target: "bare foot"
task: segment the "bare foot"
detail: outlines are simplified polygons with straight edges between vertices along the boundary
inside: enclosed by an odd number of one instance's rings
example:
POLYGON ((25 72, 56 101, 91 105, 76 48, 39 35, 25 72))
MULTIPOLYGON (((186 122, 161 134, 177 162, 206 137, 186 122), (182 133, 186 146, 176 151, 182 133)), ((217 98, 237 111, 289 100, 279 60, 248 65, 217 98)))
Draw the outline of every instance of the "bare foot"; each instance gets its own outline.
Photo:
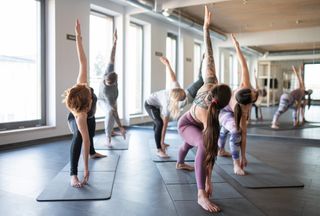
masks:
POLYGON ((273 124, 272 123, 271 128, 275 129, 279 129, 279 126, 275 124, 273 124))
POLYGON ((169 156, 162 150, 157 150, 157 154, 156 152, 157 156, 158 156, 162 158, 169 158, 169 156))
POLYGON ((201 189, 199 189, 198 194, 198 204, 204 209, 210 212, 218 212, 222 210, 217 206, 217 205, 210 201, 205 191, 201 189))
POLYGON ((194 167, 190 165, 183 163, 176 163, 176 169, 182 170, 193 171, 194 171, 194 167))
POLYGON ((104 155, 96 152, 95 154, 91 155, 90 156, 91 159, 95 159, 100 158, 107 157, 107 155, 104 155))
POLYGON ((72 187, 81 188, 82 187, 82 183, 81 183, 76 175, 72 175, 71 177, 71 181, 70 182, 72 187))
POLYGON ((238 175, 243 176, 245 175, 245 171, 242 169, 240 164, 240 160, 235 160, 233 161, 234 167, 234 174, 238 175))
POLYGON ((223 157, 231 157, 231 154, 223 149, 221 149, 219 148, 218 152, 218 156, 223 157))

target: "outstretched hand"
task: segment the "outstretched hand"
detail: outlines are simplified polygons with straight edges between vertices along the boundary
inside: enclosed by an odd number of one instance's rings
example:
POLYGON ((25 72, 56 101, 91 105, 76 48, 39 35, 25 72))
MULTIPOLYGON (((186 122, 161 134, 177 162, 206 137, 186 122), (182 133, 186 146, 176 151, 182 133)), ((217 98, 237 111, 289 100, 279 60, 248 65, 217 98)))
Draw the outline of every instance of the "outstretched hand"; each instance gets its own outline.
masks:
POLYGON ((164 56, 162 56, 159 58, 161 62, 165 65, 168 65, 169 64, 169 60, 164 56))
POLYGON ((246 157, 242 157, 240 161, 240 165, 241 169, 244 169, 247 165, 247 161, 246 157))
POLYGON ((75 31, 76 35, 81 35, 81 29, 79 20, 77 18, 75 26, 75 31))
POLYGON ((211 20, 211 11, 210 13, 207 6, 205 6, 205 12, 204 19, 204 23, 203 27, 205 28, 209 28, 211 20))
POLYGON ((84 175, 82 183, 82 185, 86 185, 88 183, 89 177, 89 172, 87 169, 85 172, 84 170, 84 175))

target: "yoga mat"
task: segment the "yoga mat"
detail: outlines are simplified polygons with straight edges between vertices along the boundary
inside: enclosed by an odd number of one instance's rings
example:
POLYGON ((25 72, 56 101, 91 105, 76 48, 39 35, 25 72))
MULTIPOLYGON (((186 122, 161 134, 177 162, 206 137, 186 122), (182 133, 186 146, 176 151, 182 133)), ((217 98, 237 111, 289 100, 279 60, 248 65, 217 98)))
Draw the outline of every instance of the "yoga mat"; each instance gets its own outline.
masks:
MULTIPOLYGON (((196 184, 176 184, 172 185, 167 185, 168 190, 171 196, 174 201, 179 201, 183 200, 185 201, 189 200, 193 200, 196 201, 197 199, 197 195, 198 191, 197 186, 196 184)), ((213 186, 213 199, 225 199, 238 198, 242 198, 242 195, 238 192, 230 185, 227 183, 214 183, 213 186)))
POLYGON ((271 122, 267 123, 269 124, 254 124, 250 125, 250 128, 257 128, 265 130, 273 131, 277 131, 294 130, 298 130, 312 128, 319 128, 320 126, 319 124, 306 123, 302 125, 300 125, 296 127, 294 127, 292 121, 291 123, 287 122, 280 123, 280 125, 278 129, 271 128, 271 122))
MULTIPOLYGON (((163 180, 167 185, 172 184, 195 184, 196 180, 194 171, 179 170, 175 168, 176 164, 175 162, 169 162, 167 163, 157 163, 156 165, 163 179, 163 180)), ((223 178, 217 173, 213 169, 212 176, 212 182, 225 182, 223 178)), ((187 164, 193 165, 193 163, 189 163, 187 164)))
MULTIPOLYGON (((244 169, 247 175, 243 176, 239 176, 234 174, 233 169, 232 158, 224 158, 224 160, 230 160, 229 164, 225 163, 217 163, 219 167, 223 169, 226 173, 244 187, 256 189, 261 188, 270 188, 293 187, 303 187, 304 184, 292 177, 283 173, 272 167, 256 159, 252 161, 247 156, 248 166, 244 169)), ((250 158, 254 158, 252 155, 250 158)))
MULTIPOLYGON (((153 125, 155 125, 151 122, 147 123, 134 125, 130 126, 134 128, 147 129, 153 129, 153 125)), ((168 123, 167 130, 172 131, 177 131, 177 121, 172 121, 168 123)))
MULTIPOLYGON (((114 182, 115 172, 90 172, 90 175, 88 184, 81 188, 75 188, 70 185, 70 176, 69 172, 65 172, 61 171, 46 187, 42 192, 37 198, 37 201, 67 201, 90 200, 103 200, 110 199, 114 182)), ((78 176, 82 180, 83 172, 79 172, 78 176)))
MULTIPOLYGON (((163 158, 159 157, 156 153, 157 152, 156 145, 154 140, 149 140, 149 146, 151 153, 152 160, 155 162, 176 162, 177 160, 180 146, 183 142, 182 140, 178 139, 169 139, 164 142, 171 145, 166 149, 167 154, 171 157, 167 158, 163 158)), ((190 149, 185 159, 186 162, 193 162, 195 157, 195 153, 192 151, 190 149)))
POLYGON ((201 215, 206 216, 206 215, 210 216, 215 215, 224 216, 224 215, 228 216, 232 215, 237 216, 252 216, 250 215, 259 216, 264 216, 263 212, 262 212, 251 203, 247 200, 243 198, 239 198, 235 199, 216 199, 212 201, 219 206, 222 210, 221 212, 217 213, 211 213, 205 210, 195 201, 175 201, 175 206, 179 216, 197 216, 201 215))
POLYGON ((99 136, 98 136, 94 142, 94 145, 95 149, 102 150, 128 150, 130 135, 131 134, 126 134, 126 139, 125 139, 121 136, 113 136, 111 139, 111 145, 107 145, 107 139, 105 135, 104 134, 99 136))
MULTIPOLYGON (((89 167, 89 171, 94 171, 98 172, 103 171, 103 172, 112 171, 116 171, 117 166, 119 158, 119 155, 115 154, 105 154, 108 156, 106 157, 94 159, 89 159, 88 165, 89 167)), ((84 171, 83 160, 81 155, 78 165, 78 171, 84 171)), ((67 172, 71 171, 70 170, 70 163, 68 163, 63 169, 62 171, 67 172)))

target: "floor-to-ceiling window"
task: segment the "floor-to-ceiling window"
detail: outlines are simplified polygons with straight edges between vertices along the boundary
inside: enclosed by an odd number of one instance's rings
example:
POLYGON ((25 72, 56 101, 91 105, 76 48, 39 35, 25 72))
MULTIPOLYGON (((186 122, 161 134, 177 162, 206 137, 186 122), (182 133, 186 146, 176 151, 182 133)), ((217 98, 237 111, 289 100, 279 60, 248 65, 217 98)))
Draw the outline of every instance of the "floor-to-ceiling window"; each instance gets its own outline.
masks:
MULTIPOLYGON (((97 95, 99 94, 99 86, 104 74, 110 59, 110 55, 113 44, 114 24, 114 20, 111 16, 95 11, 91 11, 90 16, 90 55, 89 53, 90 58, 89 63, 90 61, 90 66, 89 79, 90 85, 94 90, 97 95)), ((104 112, 99 105, 97 108, 96 116, 97 118, 102 117, 106 114, 104 112)))
MULTIPOLYGON (((178 71, 177 65, 177 61, 178 51, 177 53, 178 47, 177 36, 171 33, 169 33, 167 34, 166 43, 166 56, 168 59, 170 63, 172 68, 176 74, 177 76, 177 69, 178 71)), ((166 87, 167 89, 170 88, 170 82, 171 84, 170 76, 168 73, 166 76, 166 87)))
POLYGON ((131 56, 127 60, 130 69, 127 74, 129 78, 128 87, 130 90, 130 95, 128 95, 128 102, 129 114, 132 115, 141 114, 143 111, 143 53, 143 26, 136 23, 131 22, 129 26, 129 37, 130 41, 128 44, 128 56, 131 56))
POLYGON ((312 97, 313 100, 320 100, 320 84, 318 79, 316 79, 320 77, 320 63, 316 63, 318 64, 305 64, 304 67, 304 75, 305 85, 306 89, 311 89, 313 90, 312 97))
POLYGON ((1 29, 0 40, 0 96, 1 100, 0 113, 0 130, 6 130, 44 125, 46 124, 45 101, 45 49, 44 10, 44 0, 4 0, 0 2, 0 25, 1 29))

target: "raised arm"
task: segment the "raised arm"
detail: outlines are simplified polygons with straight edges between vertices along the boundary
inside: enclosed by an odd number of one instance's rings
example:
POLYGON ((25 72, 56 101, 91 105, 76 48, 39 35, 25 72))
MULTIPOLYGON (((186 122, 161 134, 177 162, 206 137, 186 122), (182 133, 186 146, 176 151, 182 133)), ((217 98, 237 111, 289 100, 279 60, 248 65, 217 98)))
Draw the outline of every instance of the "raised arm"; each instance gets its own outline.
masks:
POLYGON ((210 35, 209 29, 210 25, 211 17, 211 12, 209 12, 207 6, 205 6, 205 12, 203 28, 204 34, 205 52, 205 56, 207 64, 205 76, 206 80, 209 77, 214 77, 215 80, 216 78, 215 64, 214 62, 213 53, 210 35))
POLYGON ((115 30, 114 34, 114 38, 112 50, 111 51, 109 63, 112 64, 114 64, 115 60, 116 47, 117 43, 117 30, 115 30))
POLYGON ((292 65, 292 69, 297 77, 299 84, 299 88, 304 90, 305 89, 304 82, 303 83, 301 72, 302 74, 302 69, 298 72, 295 67, 296 66, 292 65))
POLYGON ((232 33, 232 38, 236 51, 238 59, 239 63, 240 62, 242 74, 241 75, 241 80, 240 85, 241 87, 252 88, 250 81, 249 72, 247 65, 246 60, 241 50, 238 42, 233 34, 232 33))
POLYGON ((84 179, 82 183, 85 184, 88 182, 89 176, 88 160, 89 154, 90 145, 90 141, 88 129, 87 120, 87 113, 80 113, 76 119, 77 126, 82 138, 82 142, 83 148, 82 152, 83 152, 84 171, 84 179))
POLYGON ((85 54, 84 51, 82 43, 81 29, 79 20, 77 19, 75 26, 76 40, 76 44, 78 57, 79 63, 79 71, 77 79, 77 83, 86 83, 88 82, 87 75, 87 59, 85 54))
POLYGON ((173 70, 172 69, 168 59, 166 57, 162 56, 161 58, 160 56, 160 60, 166 67, 166 72, 169 73, 170 77, 172 82, 176 82, 177 81, 176 76, 173 70))

